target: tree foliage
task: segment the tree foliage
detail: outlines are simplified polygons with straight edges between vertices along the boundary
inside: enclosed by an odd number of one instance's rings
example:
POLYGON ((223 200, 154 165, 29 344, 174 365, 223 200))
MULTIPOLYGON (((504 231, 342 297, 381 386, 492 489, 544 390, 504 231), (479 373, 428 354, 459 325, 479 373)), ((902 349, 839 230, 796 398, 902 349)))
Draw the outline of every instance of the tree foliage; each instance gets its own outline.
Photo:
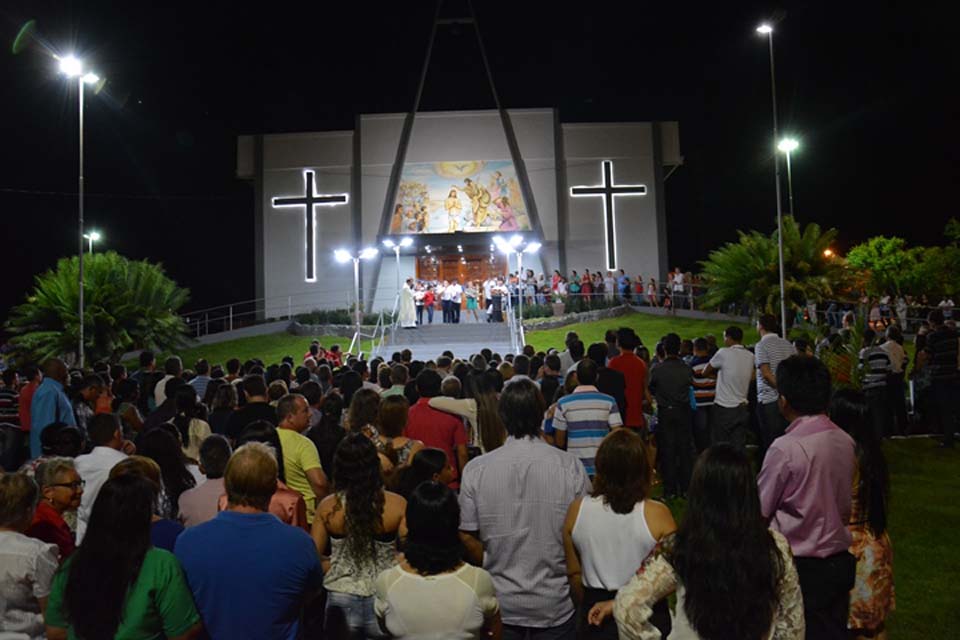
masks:
MULTIPOLYGON (((86 359, 91 362, 106 358, 118 358, 128 351, 139 349, 169 350, 184 344, 186 327, 177 312, 188 300, 190 293, 166 276, 161 266, 145 261, 131 261, 111 251, 86 256, 84 261, 85 329, 84 343, 86 359)), ((59 260, 56 267, 36 277, 34 290, 27 296, 26 303, 14 308, 5 327, 13 337, 10 342, 18 358, 38 361, 55 356, 76 355, 79 333, 78 309, 79 301, 78 258, 72 257, 59 260)))
MULTIPOLYGON (((748 302, 764 312, 777 313, 779 309, 779 283, 778 238, 776 230, 768 236, 756 231, 740 232, 738 240, 711 252, 707 260, 701 262, 707 291, 704 302, 708 307, 719 307, 732 303, 748 302)), ((783 217, 785 280, 785 295, 789 307, 803 306, 809 299, 818 300, 835 296, 847 280, 843 260, 825 257, 824 253, 836 240, 837 230, 833 228, 823 231, 819 225, 811 223, 802 229, 793 217, 788 215, 783 217)))
POLYGON ((918 248, 908 248, 905 240, 898 237, 877 236, 851 248, 846 257, 847 263, 851 266, 864 272, 867 293, 871 295, 881 295, 889 293, 901 294, 912 290, 916 287, 917 271, 921 261, 922 250, 918 248))

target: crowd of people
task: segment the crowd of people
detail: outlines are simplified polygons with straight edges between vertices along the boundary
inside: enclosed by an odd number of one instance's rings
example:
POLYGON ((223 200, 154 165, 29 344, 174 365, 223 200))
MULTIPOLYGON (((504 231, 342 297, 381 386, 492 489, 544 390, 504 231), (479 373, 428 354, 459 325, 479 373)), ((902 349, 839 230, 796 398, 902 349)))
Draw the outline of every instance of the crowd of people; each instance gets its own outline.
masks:
MULTIPOLYGON (((304 356, 276 363, 198 360, 190 371, 174 356, 158 367, 153 353, 143 352, 136 372, 103 362, 89 372, 71 371, 57 358, 4 375, 3 397, 14 401, 25 436, 25 464, 0 476, 0 631, 21 638, 299 638, 791 638, 885 637, 884 619, 895 606, 891 541, 887 530, 889 476, 879 441, 891 433, 879 419, 878 384, 896 376, 884 366, 903 355, 886 344, 864 348, 865 391, 836 390, 830 367, 807 346, 782 339, 771 316, 759 319, 760 341, 748 349, 738 326, 726 329, 721 346, 711 335, 688 340, 670 332, 650 351, 629 327, 587 346, 571 331, 562 350, 440 355, 424 362, 408 351, 368 360, 312 343, 304 356), (678 524, 668 506, 685 497, 686 513, 678 524)), ((954 430, 958 356, 956 329, 934 310, 918 364, 931 372, 947 446, 954 430)))

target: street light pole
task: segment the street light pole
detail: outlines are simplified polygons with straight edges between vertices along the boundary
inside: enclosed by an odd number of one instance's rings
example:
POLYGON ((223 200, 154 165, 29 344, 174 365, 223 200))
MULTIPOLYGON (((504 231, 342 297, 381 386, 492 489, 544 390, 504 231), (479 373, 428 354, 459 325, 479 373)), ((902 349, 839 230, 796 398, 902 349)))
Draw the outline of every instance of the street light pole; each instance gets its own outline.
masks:
MULTIPOLYGON (((786 320, 787 322, 785 295, 785 274, 783 250, 783 226, 782 199, 780 183, 780 167, 779 158, 775 151, 775 184, 778 236, 778 252, 780 295, 781 326, 783 337, 786 338, 787 333, 786 320)), ((769 51, 769 62, 771 78, 771 89, 773 120, 773 139, 775 148, 779 139, 776 92, 775 67, 773 40, 773 27, 767 24, 762 24, 757 28, 757 32, 767 36, 769 51)))
POLYGON ((84 79, 83 75, 78 75, 79 113, 79 167, 78 190, 78 272, 79 296, 78 294, 79 332, 78 359, 80 368, 84 368, 84 249, 84 152, 84 79))
POLYGON ((359 256, 354 256, 352 257, 354 268, 355 300, 355 323, 356 327, 355 331, 359 342, 359 337, 361 330, 360 292, 360 277, 359 270, 360 260, 359 256))
POLYGON ((786 150, 785 154, 786 158, 786 162, 788 186, 788 192, 789 214, 795 216, 792 183, 791 156, 791 152, 786 150))
POLYGON ((517 248, 516 250, 518 269, 517 275, 518 279, 518 288, 519 292, 518 301, 518 312, 521 325, 523 321, 523 300, 525 289, 523 278, 522 258, 523 252, 521 249, 517 248))

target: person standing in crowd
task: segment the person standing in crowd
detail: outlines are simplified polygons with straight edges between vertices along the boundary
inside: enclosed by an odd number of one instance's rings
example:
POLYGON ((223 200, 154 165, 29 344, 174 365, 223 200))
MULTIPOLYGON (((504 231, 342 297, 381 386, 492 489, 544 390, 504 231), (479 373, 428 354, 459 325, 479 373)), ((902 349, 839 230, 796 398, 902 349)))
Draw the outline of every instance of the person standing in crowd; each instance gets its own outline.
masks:
POLYGON ((876 335, 873 329, 865 329, 863 337, 863 347, 859 353, 859 366, 863 372, 862 386, 869 409, 869 417, 878 438, 883 438, 891 435, 889 405, 887 382, 893 370, 891 358, 887 350, 875 344, 876 335))
POLYGON ((499 412, 509 435, 503 446, 470 461, 465 468, 460 495, 461 519, 460 526, 471 562, 489 571, 501 604, 505 640, 518 640, 531 635, 569 640, 575 637, 575 611, 569 593, 562 535, 565 510, 574 499, 587 495, 590 485, 582 463, 573 455, 551 446, 540 438, 540 428, 546 406, 537 384, 524 380, 504 388, 499 401, 499 412))
POLYGON ((210 365, 207 360, 200 358, 195 364, 194 370, 196 374, 194 378, 190 380, 188 384, 195 390, 198 398, 203 399, 208 385, 212 379, 210 376, 210 365))
POLYGON ((58 546, 24 535, 33 520, 38 494, 37 484, 25 474, 0 473, 0 636, 9 631, 10 637, 37 640, 45 638, 44 621, 52 582, 58 567, 58 546))
POLYGON ((379 415, 380 433, 374 437, 373 441, 380 456, 381 464, 385 471, 396 471, 399 467, 408 465, 413 456, 424 447, 422 442, 404 436, 404 432, 408 419, 409 404, 403 395, 395 395, 383 399, 379 408, 379 415))
POLYGON ((943 310, 935 309, 928 314, 930 330, 926 337, 926 345, 918 358, 919 369, 928 369, 931 375, 935 412, 943 437, 940 447, 951 449, 954 445, 954 437, 958 424, 960 397, 960 358, 958 354, 958 334, 955 329, 946 325, 943 310))
POLYGON ((20 427, 24 431, 29 432, 31 428, 31 415, 30 411, 33 398, 37 390, 42 383, 42 374, 39 368, 34 364, 29 363, 22 368, 23 385, 19 391, 18 398, 18 414, 20 427))
POLYGON ((792 356, 779 363, 776 379, 780 408, 789 425, 784 435, 771 444, 757 479, 763 517, 769 520, 772 528, 784 535, 792 548, 802 590, 806 633, 808 640, 823 640, 847 638, 849 592, 854 585, 856 559, 848 552, 853 539, 847 527, 851 516, 851 495, 856 461, 854 441, 827 417, 831 394, 831 380, 826 366, 815 358, 792 356))
MULTIPOLYGON (((588 627, 587 614, 595 603, 615 598, 617 591, 629 581, 658 543, 677 529, 670 511, 664 504, 648 499, 652 474, 641 435, 621 428, 605 438, 596 455, 596 472, 591 496, 576 499, 569 507, 564 525, 564 543, 568 577, 573 598, 578 605, 578 624, 582 637, 617 639, 617 628, 611 621, 600 627, 588 627)), ((662 623, 668 623, 669 615, 664 602, 658 609, 662 623)))
POLYGON ((43 364, 43 379, 35 393, 31 403, 30 454, 32 459, 42 456, 41 436, 44 429, 49 425, 55 423, 61 423, 71 426, 77 426, 76 420, 72 406, 64 390, 68 380, 68 372, 65 363, 60 358, 51 358, 43 364))
POLYGON ((656 440, 660 462, 660 474, 663 480, 665 500, 685 495, 689 483, 695 454, 693 437, 690 394, 693 381, 693 372, 679 356, 681 341, 677 334, 671 332, 662 340, 666 359, 651 371, 649 388, 656 400, 658 424, 656 431, 656 440))
POLYGON ((757 392, 757 417, 760 430, 758 460, 762 462, 771 443, 783 434, 787 424, 780 412, 776 379, 777 369, 781 362, 796 353, 794 345, 777 334, 778 327, 776 317, 767 313, 758 318, 757 329, 761 338, 755 346, 754 354, 756 370, 757 392))
POLYGON ((183 371, 183 367, 181 359, 177 356, 171 356, 165 361, 164 368, 164 375, 156 384, 154 388, 154 396, 155 406, 159 407, 167 399, 166 386, 167 382, 173 378, 181 378, 183 371))
POLYGON ((618 330, 616 340, 619 350, 619 355, 609 360, 608 367, 623 374, 625 382, 625 396, 626 410, 623 415, 625 426, 635 430, 641 430, 645 425, 643 411, 644 403, 651 404, 652 399, 647 384, 647 364, 636 355, 635 350, 640 342, 633 329, 624 327, 618 330))
POLYGON ((909 429, 909 422, 906 409, 905 386, 905 370, 908 359, 903 346, 903 334, 899 326, 893 324, 887 328, 885 335, 886 340, 880 347, 887 352, 891 362, 891 371, 887 379, 887 389, 888 409, 891 418, 893 435, 906 435, 909 429))
POLYGON ((78 456, 75 461, 76 469, 84 483, 84 491, 78 513, 76 536, 77 545, 82 542, 93 507, 101 486, 106 482, 110 471, 115 464, 128 456, 122 452, 123 440, 119 419, 113 414, 100 414, 91 421, 88 437, 94 448, 87 454, 78 456))
POLYGON ((598 343, 591 344, 587 351, 587 359, 592 360, 596 365, 597 374, 595 385, 599 391, 614 398, 617 404, 619 415, 624 416, 626 412, 626 381, 623 373, 607 366, 607 358, 610 347, 609 343, 598 343))
POLYGON ((368 437, 360 433, 350 433, 336 450, 334 465, 334 493, 323 500, 317 509, 312 529, 312 536, 318 553, 325 555, 330 546, 329 559, 324 559, 325 572, 324 583, 327 593, 325 628, 330 629, 333 609, 341 609, 351 634, 366 634, 367 639, 385 637, 377 622, 374 610, 375 581, 382 572, 395 565, 398 542, 406 536, 406 500, 397 494, 385 491, 376 448, 368 437))
POLYGON ((278 463, 269 446, 254 442, 240 446, 227 463, 224 479, 228 506, 209 521, 188 529, 178 538, 175 550, 211 638, 273 638, 295 640, 300 634, 299 612, 307 596, 320 587, 322 572, 315 548, 309 536, 301 529, 285 525, 268 511, 278 480, 278 463))
POLYGON ((706 369, 709 365, 708 344, 706 338, 700 337, 693 340, 693 356, 689 362, 693 375, 693 386, 696 405, 693 417, 693 433, 696 450, 698 454, 710 446, 711 442, 710 432, 716 392, 716 379, 705 374, 706 369))
POLYGON ((276 409, 269 404, 266 383, 262 375, 253 374, 243 377, 242 388, 246 401, 243 407, 232 413, 227 421, 226 434, 230 439, 235 441, 247 425, 259 420, 265 420, 276 426, 278 422, 276 409))
POLYGON ((198 638, 204 628, 177 559, 171 553, 152 547, 150 535, 154 504, 157 498, 156 485, 136 473, 109 479, 103 486, 90 518, 88 535, 54 580, 46 613, 47 637, 52 640, 65 640, 69 638, 150 638, 163 636, 175 640, 198 638))
POLYGON ((310 412, 306 399, 301 394, 288 394, 281 399, 277 406, 278 423, 277 430, 283 452, 282 462, 285 474, 285 483, 292 489, 300 493, 306 503, 307 521, 312 522, 316 506, 328 493, 328 478, 321 465, 318 451, 315 444, 303 434, 309 424, 310 412))
POLYGON ((597 366, 593 359, 584 359, 577 365, 576 372, 578 385, 571 393, 560 398, 556 404, 553 419, 556 446, 576 455, 583 464, 589 477, 595 473, 594 460, 598 449, 605 436, 612 430, 622 426, 622 422, 616 401, 612 396, 599 392, 596 386, 597 366))
POLYGON ((885 638, 885 619, 895 607, 892 544, 887 530, 889 486, 889 472, 881 446, 881 440, 870 425, 868 405, 862 393, 850 390, 839 390, 833 397, 830 409, 830 419, 852 437, 856 444, 857 468, 853 490, 851 519, 848 527, 853 539, 851 552, 857 559, 855 586, 850 593, 848 627, 855 636, 869 638, 885 638))
POLYGON ((437 410, 430 406, 430 399, 441 395, 442 379, 436 371, 425 369, 416 376, 416 387, 420 398, 410 407, 405 434, 409 438, 421 441, 424 446, 442 449, 446 452, 455 471, 454 478, 451 482, 451 489, 459 488, 459 477, 468 460, 466 431, 460 419, 443 411, 437 410))
POLYGON ((575 363, 570 354, 570 346, 580 339, 577 333, 573 331, 567 331, 565 338, 565 350, 559 353, 560 361, 560 369, 561 375, 565 375, 566 373, 575 363))
POLYGON ((460 323, 463 288, 455 278, 450 285, 451 290, 450 297, 450 303, 451 323, 460 323))
POLYGON ((154 485, 156 497, 154 513, 151 520, 150 535, 151 544, 157 548, 172 552, 177 538, 185 529, 180 522, 167 515, 168 511, 161 513, 165 501, 162 473, 160 467, 154 459, 139 455, 131 455, 113 466, 108 477, 108 481, 124 475, 135 475, 146 478, 154 485))
POLYGON ((748 403, 749 387, 755 376, 754 356, 742 345, 743 330, 736 326, 730 326, 724 332, 724 346, 713 355, 704 371, 705 376, 716 376, 717 380, 711 428, 711 443, 728 442, 741 451, 746 451, 746 439, 750 421, 748 403))
POLYGON ((184 455, 192 461, 198 460, 200 447, 203 441, 211 435, 211 427, 203 418, 207 416, 206 408, 198 402, 197 394, 194 388, 187 383, 177 388, 173 395, 177 413, 171 421, 178 431, 184 455))
POLYGON ((590 624, 600 626, 611 613, 615 617, 620 639, 635 640, 662 637, 651 619, 653 603, 673 592, 678 596, 671 638, 736 638, 740 640, 800 640, 804 638, 805 626, 801 587, 788 542, 780 532, 768 529, 763 517, 750 463, 745 453, 727 444, 720 444, 709 449, 698 461, 690 486, 688 509, 676 535, 669 538, 617 594, 616 600, 597 603, 589 613, 590 624))
POLYGON ((225 493, 224 484, 224 475, 227 464, 232 453, 229 441, 222 435, 212 435, 203 442, 199 451, 200 470, 206 478, 204 482, 198 486, 183 492, 179 499, 179 518, 187 528, 199 525, 215 518, 218 511, 218 499, 225 493))
POLYGON ((79 508, 84 490, 84 482, 77 473, 73 459, 62 457, 47 458, 38 468, 34 476, 40 491, 40 500, 36 508, 31 524, 25 533, 32 538, 58 546, 60 563, 67 559, 76 549, 73 534, 64 518, 65 513, 74 512, 79 508))
POLYGON ((458 531, 460 512, 456 495, 442 483, 429 481, 421 484, 411 493, 406 510, 408 532, 402 561, 379 575, 376 581, 375 611, 382 627, 398 638, 410 637, 465 638, 476 640, 489 637, 500 638, 502 630, 499 608, 491 576, 488 572, 463 561, 463 547, 458 531))

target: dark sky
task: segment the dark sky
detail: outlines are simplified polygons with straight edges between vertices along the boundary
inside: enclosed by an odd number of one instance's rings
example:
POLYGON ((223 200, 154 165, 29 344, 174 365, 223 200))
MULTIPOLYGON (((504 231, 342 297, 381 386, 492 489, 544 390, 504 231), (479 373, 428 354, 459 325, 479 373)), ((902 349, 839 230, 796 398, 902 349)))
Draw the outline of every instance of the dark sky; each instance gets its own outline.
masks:
MULTIPOLYGON (((432 2, 316 2, 312 3, 15 1, 0 8, 0 70, 4 98, 0 103, 5 143, 0 159, 0 227, 6 258, 0 298, 0 318, 27 293, 34 275, 76 249, 77 97, 38 44, 14 56, 10 45, 23 23, 34 18, 39 41, 57 53, 79 52, 109 80, 103 92, 87 98, 86 127, 87 224, 105 231, 104 248, 163 262, 171 276, 192 291, 191 309, 253 297, 253 187, 234 178, 237 134, 352 129, 355 114, 410 110, 434 12, 432 2)), ((953 198, 960 175, 957 30, 954 21, 921 5, 841 3, 710 3, 711 9, 696 9, 696 3, 559 3, 474 0, 502 103, 511 108, 558 107, 562 122, 678 120, 685 163, 669 180, 666 194, 670 262, 690 267, 741 229, 773 227, 775 213, 767 43, 753 31, 763 18, 780 15, 775 36, 781 131, 799 136, 803 148, 793 157, 797 216, 841 229, 841 249, 876 234, 900 234, 913 243, 938 243, 947 217, 960 215, 953 198)), ((490 108, 493 104, 472 31, 444 26, 439 34, 422 105, 423 110, 490 108)))

